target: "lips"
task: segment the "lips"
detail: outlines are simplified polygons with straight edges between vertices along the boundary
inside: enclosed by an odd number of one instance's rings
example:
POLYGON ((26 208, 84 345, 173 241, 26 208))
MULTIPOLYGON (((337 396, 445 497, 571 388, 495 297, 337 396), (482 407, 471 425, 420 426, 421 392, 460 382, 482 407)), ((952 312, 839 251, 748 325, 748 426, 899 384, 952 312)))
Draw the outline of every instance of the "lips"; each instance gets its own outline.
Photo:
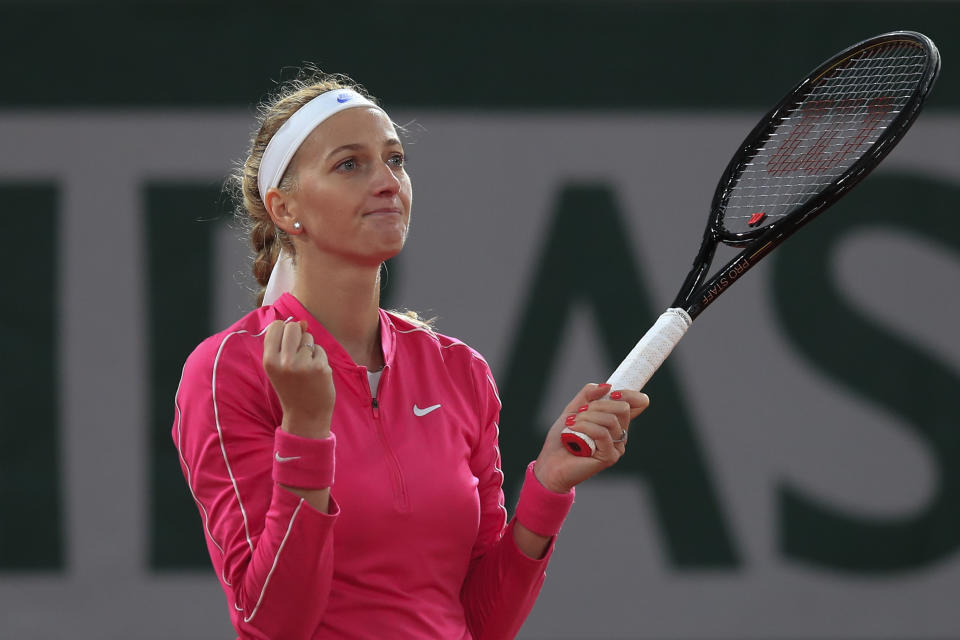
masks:
POLYGON ((369 211, 363 214, 364 216, 379 215, 401 215, 402 212, 401 209, 393 207, 387 207, 369 211))

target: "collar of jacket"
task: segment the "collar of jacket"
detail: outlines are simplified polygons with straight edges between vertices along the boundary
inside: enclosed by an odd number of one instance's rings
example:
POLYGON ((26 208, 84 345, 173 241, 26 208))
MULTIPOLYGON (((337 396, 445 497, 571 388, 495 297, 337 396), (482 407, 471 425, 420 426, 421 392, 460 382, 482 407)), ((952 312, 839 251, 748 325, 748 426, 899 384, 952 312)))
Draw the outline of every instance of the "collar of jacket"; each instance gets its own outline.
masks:
MULTIPOLYGON (((308 324, 308 330, 314 337, 315 342, 321 346, 325 351, 331 366, 342 368, 355 368, 359 367, 344 349, 319 321, 314 318, 292 294, 285 293, 272 305, 285 317, 292 317, 296 320, 305 320, 308 324)), ((388 367, 392 364, 395 355, 396 343, 395 327, 389 314, 384 309, 379 309, 380 322, 379 323, 381 346, 385 362, 388 367)))

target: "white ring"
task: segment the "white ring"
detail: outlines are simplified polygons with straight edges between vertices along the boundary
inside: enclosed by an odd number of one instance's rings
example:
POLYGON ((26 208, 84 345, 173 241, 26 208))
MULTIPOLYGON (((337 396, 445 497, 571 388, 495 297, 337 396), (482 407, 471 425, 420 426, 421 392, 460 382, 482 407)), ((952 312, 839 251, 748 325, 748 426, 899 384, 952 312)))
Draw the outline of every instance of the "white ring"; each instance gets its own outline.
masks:
POLYGON ((618 440, 614 440, 612 441, 614 444, 619 443, 625 443, 627 439, 627 431, 623 428, 622 431, 620 438, 618 440))

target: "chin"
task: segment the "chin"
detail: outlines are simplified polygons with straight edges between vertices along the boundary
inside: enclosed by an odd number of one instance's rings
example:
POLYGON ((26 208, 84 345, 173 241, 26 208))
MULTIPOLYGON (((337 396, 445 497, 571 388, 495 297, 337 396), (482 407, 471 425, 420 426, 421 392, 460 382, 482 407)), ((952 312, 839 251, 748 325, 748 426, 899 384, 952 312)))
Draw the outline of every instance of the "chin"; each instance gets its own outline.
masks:
POLYGON ((387 243, 381 246, 375 253, 375 257, 374 261, 378 263, 382 263, 400 254, 405 244, 405 239, 394 243, 387 243))
POLYGON ((408 228, 406 224, 392 224, 390 225, 381 225, 366 236, 367 250, 362 252, 370 261, 379 263, 389 259, 400 253, 404 246, 406 241, 408 228))
POLYGON ((380 239, 380 243, 384 250, 388 252, 399 253, 403 248, 405 244, 407 236, 407 227, 404 225, 383 233, 380 239))

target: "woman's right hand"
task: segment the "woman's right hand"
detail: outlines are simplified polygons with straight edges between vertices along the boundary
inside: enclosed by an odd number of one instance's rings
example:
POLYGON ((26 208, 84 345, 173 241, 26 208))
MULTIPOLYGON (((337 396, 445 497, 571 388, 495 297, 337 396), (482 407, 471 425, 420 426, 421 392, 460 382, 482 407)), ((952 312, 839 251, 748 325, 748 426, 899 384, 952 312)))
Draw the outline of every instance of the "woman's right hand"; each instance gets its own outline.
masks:
POLYGON ((290 433, 304 437, 325 438, 330 436, 330 426, 336 395, 332 374, 325 351, 315 343, 311 334, 306 331, 307 322, 286 322, 278 320, 269 325, 264 338, 263 366, 278 396, 283 412, 282 428, 290 433))

